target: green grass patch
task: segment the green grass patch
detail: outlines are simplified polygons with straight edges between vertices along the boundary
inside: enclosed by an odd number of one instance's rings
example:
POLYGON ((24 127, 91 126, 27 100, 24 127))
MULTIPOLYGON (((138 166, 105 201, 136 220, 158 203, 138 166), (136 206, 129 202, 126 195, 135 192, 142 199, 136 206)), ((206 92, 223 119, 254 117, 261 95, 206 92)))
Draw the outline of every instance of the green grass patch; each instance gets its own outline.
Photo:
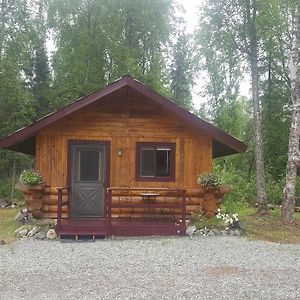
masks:
MULTIPOLYGON (((268 215, 261 215, 257 213, 257 209, 249 206, 247 203, 239 203, 224 201, 221 206, 221 212, 230 214, 231 215, 234 213, 238 214, 239 220, 243 223, 249 239, 263 240, 282 243, 300 243, 300 212, 295 213, 295 224, 291 225, 285 225, 281 223, 281 212, 280 208, 275 208, 274 210, 270 210, 268 215)), ((224 229, 225 227, 224 221, 215 217, 208 219, 200 212, 192 214, 191 220, 191 224, 196 226, 198 230, 205 227, 210 228, 224 229)))
POLYGON ((14 218, 17 213, 20 209, 21 208, 0 208, 0 240, 3 240, 7 243, 11 243, 18 239, 17 238, 14 233, 17 228, 21 226, 14 221, 14 218))

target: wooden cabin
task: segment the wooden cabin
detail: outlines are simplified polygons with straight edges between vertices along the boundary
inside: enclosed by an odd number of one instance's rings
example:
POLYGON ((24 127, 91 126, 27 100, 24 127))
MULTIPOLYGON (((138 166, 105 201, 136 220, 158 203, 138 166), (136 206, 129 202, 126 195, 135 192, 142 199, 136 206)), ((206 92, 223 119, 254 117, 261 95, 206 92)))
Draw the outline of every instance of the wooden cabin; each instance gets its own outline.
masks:
MULTIPOLYGON (((207 192, 197 185, 197 178, 200 173, 212 171, 212 159, 245 151, 245 144, 182 108, 129 76, 125 76, 106 87, 79 99, 66 107, 42 118, 34 123, 8 136, 0 141, 0 147, 34 155, 36 169, 40 170, 45 180, 45 186, 42 191, 36 192, 31 189, 27 194, 27 205, 36 217, 57 218, 57 230, 60 235, 78 235, 82 234, 101 235, 172 235, 185 233, 185 218, 192 212, 199 209, 207 210, 205 205, 212 197, 215 203, 222 197, 224 191, 207 192)), ((217 204, 211 210, 216 210, 217 204)))

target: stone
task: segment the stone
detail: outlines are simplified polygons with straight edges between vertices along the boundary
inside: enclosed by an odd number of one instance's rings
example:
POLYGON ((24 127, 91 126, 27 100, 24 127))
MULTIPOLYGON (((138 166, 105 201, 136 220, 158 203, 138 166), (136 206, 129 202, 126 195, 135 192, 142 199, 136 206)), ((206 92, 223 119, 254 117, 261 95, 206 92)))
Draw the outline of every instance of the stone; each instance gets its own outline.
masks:
POLYGON ((232 236, 234 236, 234 230, 230 229, 229 231, 229 235, 232 236))
POLYGON ((244 234, 246 233, 245 228, 242 222, 240 221, 234 221, 232 225, 233 228, 236 229, 240 230, 240 232, 244 234))
POLYGON ((221 235, 225 235, 224 236, 228 235, 228 232, 226 230, 222 230, 221 233, 221 235))
POLYGON ((36 226, 37 227, 33 227, 30 231, 29 230, 28 237, 32 237, 39 232, 40 228, 36 226))
POLYGON ((186 235, 189 236, 193 236, 196 230, 196 227, 194 226, 188 226, 186 230, 186 235))
POLYGON ((21 230, 24 229, 24 226, 22 226, 18 228, 13 232, 16 234, 21 230))
POLYGON ((5 203, 4 199, 0 199, 0 208, 4 208, 5 207, 5 203))
POLYGON ((198 236, 203 236, 204 234, 203 230, 202 229, 200 230, 196 230, 194 234, 195 236, 200 237, 198 236))
POLYGON ((214 232, 211 230, 210 229, 207 235, 210 236, 215 236, 214 232))
POLYGON ((47 239, 51 239, 52 240, 57 238, 57 235, 54 229, 49 229, 46 236, 47 236, 47 239))
POLYGON ((35 240, 36 239, 41 240, 45 239, 47 235, 46 236, 46 232, 42 231, 39 232, 34 235, 35 240))
POLYGON ((241 236, 241 234, 240 230, 236 229, 233 230, 235 236, 241 236))
POLYGON ((16 222, 20 223, 24 221, 24 213, 20 211, 16 214, 16 215, 14 219, 16 222))
POLYGON ((27 229, 22 229, 18 231, 17 234, 18 237, 25 237, 27 235, 28 231, 27 229))
POLYGON ((214 229, 214 227, 211 231, 216 235, 218 236, 222 235, 220 231, 218 229, 214 229))
POLYGON ((6 245, 6 242, 4 240, 0 240, 0 245, 6 245))

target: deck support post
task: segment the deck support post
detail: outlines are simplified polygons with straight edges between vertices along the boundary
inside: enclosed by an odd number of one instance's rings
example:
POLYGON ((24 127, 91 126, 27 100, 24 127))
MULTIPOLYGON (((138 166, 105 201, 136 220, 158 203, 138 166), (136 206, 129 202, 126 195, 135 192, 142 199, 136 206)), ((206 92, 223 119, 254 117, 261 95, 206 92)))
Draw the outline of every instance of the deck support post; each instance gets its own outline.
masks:
POLYGON ((57 187, 58 195, 58 201, 57 218, 57 222, 56 229, 57 235, 61 236, 60 235, 61 230, 62 214, 62 194, 63 188, 59 187, 58 189, 57 187))
POLYGON ((108 237, 111 237, 112 233, 112 190, 110 189, 108 189, 107 194, 107 223, 108 227, 107 234, 108 237))
POLYGON ((185 236, 183 235, 185 235, 186 227, 186 190, 182 190, 182 218, 181 235, 185 236))

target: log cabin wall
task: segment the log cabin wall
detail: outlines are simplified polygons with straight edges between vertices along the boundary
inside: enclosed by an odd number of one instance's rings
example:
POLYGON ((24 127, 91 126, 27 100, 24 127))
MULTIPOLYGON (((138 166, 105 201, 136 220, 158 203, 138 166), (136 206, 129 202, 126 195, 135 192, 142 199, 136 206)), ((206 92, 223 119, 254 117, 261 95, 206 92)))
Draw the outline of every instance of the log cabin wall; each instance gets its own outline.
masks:
MULTIPOLYGON (((36 153, 36 166, 44 176, 46 184, 50 186, 52 191, 58 186, 67 186, 68 160, 68 140, 84 140, 111 141, 110 168, 110 186, 149 187, 173 187, 193 189, 198 187, 196 180, 199 173, 212 171, 212 138, 188 126, 181 120, 164 110, 156 104, 134 92, 130 94, 120 91, 108 96, 99 103, 90 108, 72 115, 73 117, 60 121, 37 134, 36 153), (136 143, 141 141, 148 142, 171 142, 176 144, 176 159, 175 182, 140 182, 136 181, 135 167, 136 163, 136 143), (123 149, 122 157, 118 156, 118 149, 123 149)), ((48 211, 45 206, 44 211, 48 211)))

